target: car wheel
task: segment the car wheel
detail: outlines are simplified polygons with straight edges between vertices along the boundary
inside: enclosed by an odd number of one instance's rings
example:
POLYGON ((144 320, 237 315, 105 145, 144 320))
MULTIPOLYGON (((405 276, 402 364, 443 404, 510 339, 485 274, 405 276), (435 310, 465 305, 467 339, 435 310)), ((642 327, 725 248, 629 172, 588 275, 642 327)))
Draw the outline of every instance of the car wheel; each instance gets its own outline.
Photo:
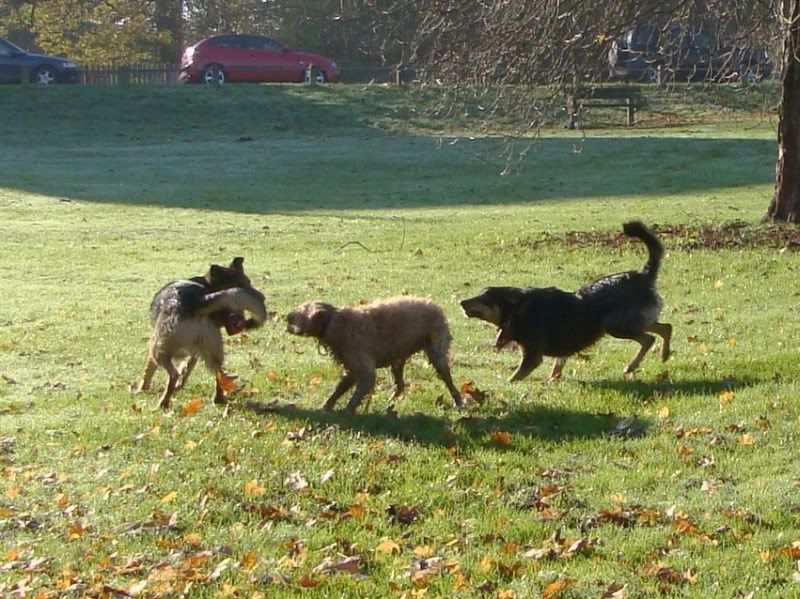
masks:
POLYGON ((41 65, 34 70, 31 79, 32 83, 43 86, 52 84, 56 82, 56 76, 55 71, 52 67, 45 65, 41 65))
POLYGON ((202 80, 204 84, 208 85, 221 87, 225 83, 226 79, 225 73, 221 65, 217 64, 213 64, 204 68, 202 75, 202 80))

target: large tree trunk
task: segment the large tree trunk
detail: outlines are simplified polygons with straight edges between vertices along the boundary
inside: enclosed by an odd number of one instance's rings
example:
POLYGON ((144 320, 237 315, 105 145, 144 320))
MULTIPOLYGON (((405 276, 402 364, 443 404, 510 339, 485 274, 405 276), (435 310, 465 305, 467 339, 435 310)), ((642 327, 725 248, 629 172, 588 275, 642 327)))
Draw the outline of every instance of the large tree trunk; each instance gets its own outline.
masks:
POLYGON ((781 11, 784 21, 782 67, 782 91, 779 112, 778 145, 778 158, 776 168, 776 183, 775 192, 765 219, 772 221, 800 223, 800 53, 800 0, 781 0, 781 11))
POLYGON ((159 38, 158 51, 159 62, 170 63, 179 62, 183 44, 183 0, 155 0, 155 21, 157 32, 164 36, 159 38))

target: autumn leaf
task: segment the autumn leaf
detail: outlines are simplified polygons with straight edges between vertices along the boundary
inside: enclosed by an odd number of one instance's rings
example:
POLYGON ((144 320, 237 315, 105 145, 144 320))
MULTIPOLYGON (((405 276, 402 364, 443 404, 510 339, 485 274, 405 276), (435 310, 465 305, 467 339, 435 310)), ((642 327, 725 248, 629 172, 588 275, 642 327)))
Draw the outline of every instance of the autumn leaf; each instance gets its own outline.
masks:
POLYGON ((553 599, 559 596, 567 589, 574 585, 575 581, 572 579, 566 578, 562 578, 546 586, 542 594, 542 599, 553 599))
POLYGON ((414 551, 415 556, 422 558, 426 558, 431 557, 434 553, 433 548, 428 545, 422 545, 415 547, 414 551))
POLYGON ((69 525, 68 530, 68 538, 71 540, 77 540, 81 538, 88 532, 88 528, 83 526, 83 525, 79 520, 69 525))
POLYGON ((69 504, 68 496, 63 493, 59 493, 55 499, 55 503, 58 507, 63 508, 67 507, 69 504))
POLYGON ((258 561, 256 553, 252 551, 248 551, 242 558, 240 562, 240 566, 242 570, 246 571, 250 571, 254 569, 258 561))
POLYGON ((499 447, 509 447, 512 442, 512 438, 510 433, 505 431, 493 431, 490 435, 491 442, 495 445, 499 447))
POLYGON ((279 377, 278 373, 274 371, 269 371, 265 374, 265 378, 270 381, 276 381, 280 378, 279 377))
POLYGON ((182 407, 181 411, 181 415, 185 417, 191 416, 195 414, 201 410, 203 406, 203 399, 199 397, 193 397, 182 407))
POLYGON ((176 491, 172 491, 161 498, 161 503, 170 503, 176 499, 178 494, 176 491))
POLYGON ((18 497, 22 492, 22 488, 17 486, 18 487, 11 487, 6 490, 6 496, 13 499, 14 498, 18 497))
POLYGON ((751 446, 755 445, 755 439, 750 433, 746 433, 737 439, 737 444, 741 446, 751 446))
POLYGON ((235 378, 228 375, 224 372, 222 370, 218 370, 216 374, 216 380, 219 387, 226 393, 234 393, 238 388, 235 381, 235 378))
POLYGON ((735 392, 728 390, 720 393, 719 398, 719 402, 721 407, 722 407, 732 402, 735 397, 735 392))
POLYGON ((244 488, 244 494, 249 497, 255 497, 263 495, 266 491, 264 487, 258 484, 257 480, 252 480, 245 483, 244 488))
POLYGON ((393 540, 387 538, 377 545, 375 549, 376 553, 390 554, 399 553, 401 548, 399 544, 393 540))
POLYGON ((626 585, 619 583, 611 583, 601 596, 601 599, 625 599, 627 596, 626 585))
POLYGON ((497 591, 497 599, 516 599, 516 594, 513 590, 509 589, 502 589, 497 591))
POLYGON ((304 575, 297 583, 303 588, 314 588, 320 585, 322 581, 318 579, 313 578, 308 575, 304 575))
POLYGON ((11 517, 16 515, 17 512, 15 510, 3 507, 0 507, 0 517, 5 518, 11 517))
POLYGON ((417 521, 421 516, 419 508, 412 506, 398 505, 392 504, 387 507, 387 513, 391 522, 398 524, 409 525, 417 521))
POLYGON ((184 535, 183 539, 185 543, 191 546, 199 546, 202 542, 202 536, 198 533, 194 532, 192 533, 188 533, 184 535))
POLYGON ((659 419, 665 419, 669 418, 670 414, 670 412, 669 408, 665 406, 666 407, 662 407, 658 412, 658 415, 659 419))

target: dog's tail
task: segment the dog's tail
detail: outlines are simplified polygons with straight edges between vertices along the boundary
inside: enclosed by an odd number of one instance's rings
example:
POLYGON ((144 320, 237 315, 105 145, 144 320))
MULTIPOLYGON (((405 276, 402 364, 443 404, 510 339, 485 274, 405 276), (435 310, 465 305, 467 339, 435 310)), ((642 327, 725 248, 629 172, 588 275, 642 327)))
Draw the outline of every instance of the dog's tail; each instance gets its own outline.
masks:
POLYGON ((207 315, 217 311, 226 309, 233 312, 247 311, 251 316, 256 326, 262 325, 267 319, 267 310, 264 296, 256 290, 237 287, 216 292, 205 295, 197 314, 207 315))
POLYGON ((636 238, 642 241, 647 247, 649 254, 648 260, 643 269, 643 273, 647 275, 654 280, 657 276, 661 261, 664 251, 661 243, 652 231, 648 228, 640 221, 632 221, 623 224, 623 231, 625 235, 636 238))

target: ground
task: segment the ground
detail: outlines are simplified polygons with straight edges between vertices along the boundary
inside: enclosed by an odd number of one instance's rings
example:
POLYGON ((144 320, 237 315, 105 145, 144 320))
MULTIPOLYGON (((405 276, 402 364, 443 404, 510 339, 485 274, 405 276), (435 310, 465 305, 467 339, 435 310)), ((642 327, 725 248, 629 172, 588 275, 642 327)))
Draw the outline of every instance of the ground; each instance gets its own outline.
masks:
POLYGON ((506 142, 469 135, 469 118, 432 118, 433 95, 387 88, 251 86, 222 89, 0 88, 0 182, 2 306, 0 310, 0 588, 2 592, 167 595, 185 590, 194 596, 356 596, 639 597, 668 593, 678 596, 791 596, 795 591, 800 535, 797 448, 798 245, 788 233, 758 227, 772 191, 775 128, 769 89, 658 94, 634 131, 611 127, 624 113, 597 114, 594 128, 574 133, 553 126, 532 144, 517 142, 512 153, 530 148, 506 175, 506 142), (635 344, 607 339, 566 365, 563 382, 546 384, 547 363, 521 384, 506 383, 519 357, 512 351, 495 352, 493 328, 462 316, 457 302, 489 284, 576 287, 597 276, 643 265, 644 247, 617 239, 622 220, 636 217, 660 228, 667 250, 658 284, 666 301, 662 319, 675 325, 674 356, 664 365, 651 353, 634 381, 621 377, 635 344), (284 315, 303 300, 318 298, 340 304, 399 294, 427 295, 442 305, 452 325, 454 378, 474 398, 467 414, 454 413, 434 372, 416 358, 406 373, 411 384, 394 417, 384 415, 392 385, 385 371, 370 405, 354 418, 325 414, 318 409, 337 380, 338 370, 313 342, 286 334, 284 315), (156 410, 156 395, 129 395, 145 361, 148 302, 160 285, 239 255, 275 315, 263 329, 227 340, 227 364, 241 388, 226 412, 211 404, 212 377, 199 368, 169 414, 156 410))

